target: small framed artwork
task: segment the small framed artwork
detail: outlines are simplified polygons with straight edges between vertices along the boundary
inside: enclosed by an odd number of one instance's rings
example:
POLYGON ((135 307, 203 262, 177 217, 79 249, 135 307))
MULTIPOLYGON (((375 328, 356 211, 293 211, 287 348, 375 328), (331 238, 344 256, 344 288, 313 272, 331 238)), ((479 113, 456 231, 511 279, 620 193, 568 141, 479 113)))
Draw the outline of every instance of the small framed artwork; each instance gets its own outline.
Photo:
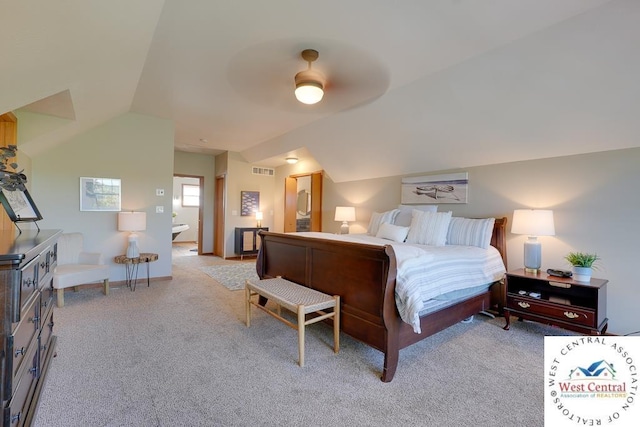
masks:
POLYGON ((14 223, 18 222, 37 221, 43 218, 36 206, 30 195, 26 189, 22 190, 18 189, 11 191, 3 189, 0 193, 0 201, 5 209, 9 217, 14 223))
POLYGON ((255 215, 255 212, 259 211, 259 198, 260 194, 256 191, 241 191, 241 216, 251 216, 255 215))
POLYGON ((80 211, 121 211, 121 180, 114 178, 102 178, 80 177, 80 211))
POLYGON ((468 177, 468 172, 459 173, 414 177, 407 177, 402 179, 401 200, 401 204, 440 204, 444 203, 453 204, 462 204, 467 203, 468 177))

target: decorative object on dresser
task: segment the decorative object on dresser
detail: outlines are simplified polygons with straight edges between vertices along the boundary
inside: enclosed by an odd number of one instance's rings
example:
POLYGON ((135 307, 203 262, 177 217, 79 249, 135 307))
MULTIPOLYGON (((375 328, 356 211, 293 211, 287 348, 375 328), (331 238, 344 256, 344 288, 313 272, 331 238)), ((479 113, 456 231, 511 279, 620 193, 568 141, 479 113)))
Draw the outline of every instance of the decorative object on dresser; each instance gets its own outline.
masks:
MULTIPOLYGON (((494 219, 489 248, 464 246, 464 251, 469 250, 487 257, 487 264, 492 266, 487 273, 489 281, 469 263, 450 263, 450 252, 463 248, 401 246, 406 244, 378 238, 370 235, 353 235, 343 236, 327 233, 315 237, 289 233, 261 232, 262 242, 256 266, 259 277, 263 280, 280 276, 287 280, 319 291, 326 294, 340 296, 341 331, 384 353, 384 363, 381 380, 385 382, 392 380, 398 365, 400 350, 492 306, 492 287, 503 278, 506 255, 505 232, 506 218, 494 219), (460 271, 456 272, 457 283, 464 285, 473 283, 470 288, 463 289, 464 297, 456 291, 445 291, 427 301, 417 296, 419 304, 397 304, 395 290, 413 295, 425 287, 400 290, 397 283, 404 282, 405 264, 397 259, 399 254, 412 254, 414 250, 423 253, 430 253, 443 261, 439 266, 455 264, 460 271), (481 284, 471 278, 471 274, 480 276, 481 284)), ((433 263, 411 276, 414 282, 423 281, 420 273, 434 274, 433 263)), ((453 283, 445 280, 444 286, 449 287, 453 283)), ((267 299, 261 298, 262 305, 267 299)))
POLYGON ((347 207, 337 206, 335 211, 335 215, 334 220, 342 223, 341 225, 340 234, 349 234, 349 227, 348 222, 352 222, 356 220, 355 211, 355 207, 347 207))
POLYGON ((54 271, 53 286, 57 293, 57 307, 64 307, 64 292, 65 288, 74 287, 81 285, 99 282, 103 282, 103 291, 104 295, 109 295, 109 286, 110 270, 109 266, 104 264, 101 252, 84 252, 84 239, 82 233, 64 233, 59 236, 58 243, 58 265, 54 271))
POLYGON ((549 210, 531 209, 515 209, 513 215, 513 219, 511 231, 514 234, 523 234, 529 236, 524 245, 524 262, 525 268, 528 272, 535 273, 539 271, 541 267, 541 245, 536 236, 551 236, 555 235, 555 231, 553 215, 553 211, 549 210))
POLYGON ((257 211, 255 215, 257 224, 256 223, 257 228, 259 228, 261 227, 261 223, 263 219, 263 214, 261 211, 257 211))
POLYGON ((260 246, 260 237, 258 234, 260 230, 268 231, 269 227, 237 227, 235 230, 234 250, 237 255, 240 255, 241 259, 246 255, 256 255, 260 246))
POLYGON ((506 304, 504 311, 506 321, 505 330, 510 330, 510 315, 556 326, 581 333, 598 335, 605 333, 608 325, 608 320, 606 316, 606 286, 609 280, 592 278, 589 282, 581 282, 569 277, 560 277, 548 275, 544 273, 530 273, 522 269, 506 272, 506 304))
POLYGON ((57 262, 57 239, 62 231, 56 230, 25 230, 14 238, 10 233, 4 232, 0 234, 0 283, 4 297, 0 306, 2 313, 0 317, 2 334, 3 356, 0 361, 2 381, 0 387, 3 407, 2 426, 14 426, 31 425, 55 350, 56 338, 53 334, 53 275, 57 262))
MULTIPOLYGON (((25 175, 20 173, 6 172, 3 168, 0 172, 0 200, 8 216, 20 232, 22 231, 18 225, 19 222, 33 222, 39 230, 37 222, 43 218, 26 188, 27 179, 25 175)), ((5 166, 1 161, 0 165, 5 166)), ((14 162, 12 165, 18 166, 14 162)), ((5 150, 1 153, 5 154, 5 150)))
POLYGON ((579 252, 570 252, 565 256, 565 260, 573 266, 573 276, 576 281, 585 282, 589 282, 592 275, 592 270, 596 268, 594 264, 600 258, 595 254, 579 252))

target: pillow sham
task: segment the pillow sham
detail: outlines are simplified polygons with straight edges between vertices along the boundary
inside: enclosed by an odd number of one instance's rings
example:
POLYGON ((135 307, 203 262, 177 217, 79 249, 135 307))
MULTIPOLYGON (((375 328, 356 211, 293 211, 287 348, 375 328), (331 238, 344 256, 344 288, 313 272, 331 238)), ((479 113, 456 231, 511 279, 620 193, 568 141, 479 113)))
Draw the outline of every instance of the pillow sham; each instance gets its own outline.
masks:
POLYGON ((378 232, 379 226, 384 223, 393 223, 397 214, 400 212, 397 208, 392 210, 380 213, 378 212, 373 212, 371 216, 367 231, 368 235, 376 236, 378 232))
POLYGON ((394 241, 397 242, 404 242, 406 238, 409 231, 409 227, 399 226, 387 223, 382 223, 379 227, 376 237, 394 241))
POLYGON ((395 225, 404 226, 410 226, 412 218, 412 212, 414 209, 424 211, 437 212, 437 205, 417 205, 413 206, 409 205, 404 205, 400 204, 398 207, 399 212, 396 217, 394 223, 395 225))
POLYGON ((418 210, 413 210, 412 215, 412 219, 410 229, 406 241, 408 243, 412 243, 437 246, 444 246, 446 243, 447 234, 451 218, 452 212, 425 212, 418 210))
POLYGON ((476 219, 453 217, 450 222, 447 234, 447 245, 454 245, 476 246, 484 249, 488 248, 490 244, 494 226, 495 218, 476 219))

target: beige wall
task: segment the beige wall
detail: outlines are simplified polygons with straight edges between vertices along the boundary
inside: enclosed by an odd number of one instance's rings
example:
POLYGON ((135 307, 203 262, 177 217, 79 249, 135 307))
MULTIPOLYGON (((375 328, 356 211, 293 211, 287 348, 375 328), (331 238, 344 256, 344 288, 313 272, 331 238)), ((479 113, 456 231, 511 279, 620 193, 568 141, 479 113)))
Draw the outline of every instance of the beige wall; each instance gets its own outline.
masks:
POLYGON ((274 176, 253 175, 252 170, 253 165, 245 161, 239 153, 228 152, 226 156, 226 189, 225 236, 225 257, 234 257, 234 232, 236 227, 256 227, 257 223, 254 215, 248 216, 241 216, 241 191, 258 191, 260 195, 260 208, 263 214, 262 226, 273 229, 275 209, 274 205, 276 185, 274 176))
MULTIPOLYGON (((117 231, 117 212, 88 212, 79 210, 79 177, 99 177, 120 178, 122 185, 121 210, 145 211, 147 215, 147 229, 139 233, 139 246, 141 251, 159 253, 159 261, 150 264, 150 277, 165 277, 171 275, 171 224, 174 126, 170 121, 132 113, 128 113, 115 118, 104 124, 82 134, 32 159, 32 195, 44 218, 40 223, 40 228, 61 229, 66 232, 83 232, 86 250, 102 252, 107 263, 111 264, 111 281, 125 280, 124 266, 113 264, 114 256, 124 253, 127 242, 127 233, 117 231), (156 196, 156 189, 165 189, 165 196, 156 196), (156 214, 156 206, 163 206, 164 213, 156 214)), ((19 126, 28 125, 19 122, 19 126)))
MULTIPOLYGON (((538 238, 543 244, 543 267, 569 268, 563 258, 566 253, 573 250, 595 252, 602 257, 599 268, 593 276, 609 279, 607 314, 610 320, 609 332, 623 334, 640 330, 636 308, 640 306, 640 291, 635 272, 635 257, 639 250, 640 223, 637 213, 640 209, 640 148, 495 165, 463 169, 469 173, 468 203, 463 205, 439 204, 439 211, 451 210, 455 216, 481 217, 486 216, 506 216, 510 219, 515 208, 548 208, 554 211, 556 236, 538 238)), ((338 205, 356 206, 357 222, 351 225, 351 232, 365 232, 372 211, 382 211, 393 208, 400 202, 401 176, 336 184, 329 180, 325 181, 323 231, 337 232, 339 225, 333 221, 332 210, 338 205)), ((508 234, 508 269, 523 267, 523 244, 526 236, 508 234)))
MULTIPOLYGON (((213 241, 214 233, 213 224, 215 181, 216 172, 215 163, 216 161, 214 156, 201 154, 180 152, 174 152, 174 173, 193 176, 200 176, 204 177, 204 185, 201 190, 204 197, 202 231, 202 249, 203 253, 208 254, 213 252, 213 241)), ((187 239, 192 241, 198 238, 192 234, 188 233, 184 236, 180 235, 178 241, 187 239)), ((176 222, 181 222, 179 216, 176 222)))

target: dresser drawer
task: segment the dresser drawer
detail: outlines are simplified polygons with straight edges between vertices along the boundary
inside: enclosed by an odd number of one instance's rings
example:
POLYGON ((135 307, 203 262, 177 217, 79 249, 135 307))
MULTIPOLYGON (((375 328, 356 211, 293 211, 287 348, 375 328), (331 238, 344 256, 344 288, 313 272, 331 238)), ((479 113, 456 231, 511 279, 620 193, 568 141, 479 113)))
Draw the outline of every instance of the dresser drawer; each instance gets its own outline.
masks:
MULTIPOLYGON (((7 354, 12 357, 7 358, 7 368, 12 372, 12 376, 15 377, 23 362, 25 360, 26 354, 32 346, 37 347, 36 340, 37 334, 40 328, 40 321, 39 317, 40 309, 40 298, 32 299, 30 306, 24 313, 20 322, 16 325, 12 334, 8 337, 7 344, 8 343, 7 354)), ((13 381, 13 387, 15 388, 17 382, 13 381)))
POLYGON ((5 410, 4 421, 4 426, 20 426, 24 423, 31 401, 40 371, 39 367, 38 352, 38 347, 34 346, 28 353, 25 358, 25 362, 30 363, 22 373, 20 377, 13 380, 16 384, 15 391, 10 401, 5 410))
POLYGON ((38 278, 40 257, 38 255, 32 260, 19 270, 19 273, 15 275, 15 281, 12 285, 12 298, 16 298, 12 302, 12 322, 17 322, 25 315, 31 303, 31 299, 38 293, 38 278))
POLYGON ((523 298, 507 295, 507 307, 512 310, 530 314, 551 317, 566 322, 592 327, 596 327, 596 320, 594 311, 573 306, 562 305, 550 303, 545 301, 528 298, 523 298))

